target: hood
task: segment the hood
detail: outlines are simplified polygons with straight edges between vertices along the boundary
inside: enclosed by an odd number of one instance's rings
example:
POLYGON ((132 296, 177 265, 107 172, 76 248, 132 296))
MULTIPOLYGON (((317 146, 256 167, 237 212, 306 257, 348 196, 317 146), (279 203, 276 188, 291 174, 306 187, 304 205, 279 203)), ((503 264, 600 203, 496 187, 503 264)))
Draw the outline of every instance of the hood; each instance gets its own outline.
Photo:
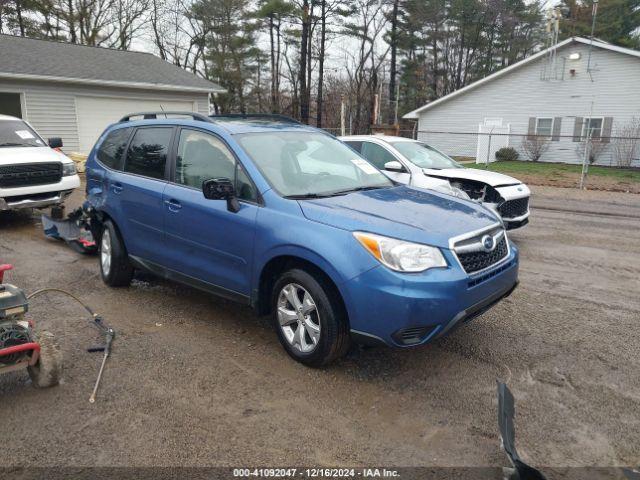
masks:
POLYGON ((439 170, 435 169, 425 169, 422 171, 427 175, 440 178, 473 180, 486 183, 494 187, 502 185, 508 185, 521 184, 522 182, 512 177, 499 173, 491 171, 471 168, 463 168, 443 169, 439 170))
POLYGON ((499 221, 495 215, 487 209, 474 202, 461 200, 451 196, 405 186, 356 192, 341 196, 309 200, 299 200, 305 218, 349 231, 364 231, 410 241, 448 248, 450 238, 492 225, 499 221))
POLYGON ((48 147, 0 147, 0 165, 49 162, 54 162, 56 161, 64 163, 72 162, 69 158, 63 154, 48 147))

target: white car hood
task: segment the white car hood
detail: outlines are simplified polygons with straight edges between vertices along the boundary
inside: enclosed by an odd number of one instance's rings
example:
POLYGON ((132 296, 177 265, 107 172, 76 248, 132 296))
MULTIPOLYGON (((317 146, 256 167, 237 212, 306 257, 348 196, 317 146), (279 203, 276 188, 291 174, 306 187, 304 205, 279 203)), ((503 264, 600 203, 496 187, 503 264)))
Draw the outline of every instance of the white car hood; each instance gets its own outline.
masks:
POLYGON ((37 163, 59 161, 57 162, 67 163, 72 161, 68 157, 61 153, 48 147, 0 147, 0 165, 22 164, 29 163, 37 163))
POLYGON ((488 184, 492 186, 520 184, 523 183, 512 177, 499 173, 487 170, 469 168, 437 169, 425 169, 422 171, 427 175, 432 175, 438 177, 442 177, 450 179, 462 179, 480 181, 488 184))

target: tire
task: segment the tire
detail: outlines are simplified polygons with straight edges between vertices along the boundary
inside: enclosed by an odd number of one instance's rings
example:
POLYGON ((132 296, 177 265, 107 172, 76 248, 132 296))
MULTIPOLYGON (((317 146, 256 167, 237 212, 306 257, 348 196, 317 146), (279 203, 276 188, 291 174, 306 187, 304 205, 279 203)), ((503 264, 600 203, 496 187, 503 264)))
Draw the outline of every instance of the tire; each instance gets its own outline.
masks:
POLYGON ((100 240, 100 249, 99 262, 101 274, 104 283, 112 287, 125 287, 130 285, 133 275, 134 270, 130 262, 121 237, 116 227, 110 220, 104 221, 102 234, 100 240))
POLYGON ((312 274, 302 269, 295 268, 284 272, 274 284, 271 301, 273 320, 280 342, 292 359, 311 367, 320 367, 328 364, 345 355, 350 345, 350 335, 347 316, 337 292, 322 276, 312 274))
POLYGON ((46 388, 54 386, 59 383, 62 367, 62 354, 59 347, 55 342, 54 337, 51 333, 44 331, 34 336, 40 347, 40 354, 36 364, 28 367, 28 372, 32 382, 36 388, 46 388))

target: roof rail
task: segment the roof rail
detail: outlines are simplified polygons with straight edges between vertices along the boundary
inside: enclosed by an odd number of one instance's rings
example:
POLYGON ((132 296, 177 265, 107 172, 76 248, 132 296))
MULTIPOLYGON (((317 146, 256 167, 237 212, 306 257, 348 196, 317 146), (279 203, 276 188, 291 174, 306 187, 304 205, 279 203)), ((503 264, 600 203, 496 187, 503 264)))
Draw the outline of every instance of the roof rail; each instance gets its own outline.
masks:
POLYGON ((288 123, 293 123, 298 124, 302 123, 295 119, 288 116, 279 114, 263 113, 250 113, 246 114, 238 113, 231 114, 218 114, 210 115, 209 118, 214 120, 219 119, 254 119, 277 120, 282 121, 288 123))
POLYGON ((199 121, 209 122, 213 121, 208 117, 200 113, 184 111, 154 111, 149 112, 142 112, 132 113, 125 116, 121 118, 119 122, 124 122, 131 121, 131 118, 141 116, 144 120, 151 119, 156 119, 160 116, 164 116, 164 118, 169 118, 168 115, 178 115, 187 116, 199 121))

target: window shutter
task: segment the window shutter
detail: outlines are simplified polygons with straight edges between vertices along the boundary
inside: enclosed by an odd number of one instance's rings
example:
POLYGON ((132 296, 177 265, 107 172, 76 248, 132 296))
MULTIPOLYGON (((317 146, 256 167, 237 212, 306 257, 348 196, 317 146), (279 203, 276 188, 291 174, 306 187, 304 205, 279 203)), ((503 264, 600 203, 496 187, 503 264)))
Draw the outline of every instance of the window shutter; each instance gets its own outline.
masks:
POLYGON ((553 126, 552 141, 559 141, 560 139, 561 131, 562 117, 555 117, 553 121, 553 126))
POLYGON ((582 131, 583 123, 583 118, 581 117, 576 117, 575 120, 573 138, 573 142, 580 142, 581 140, 582 131))
POLYGON ((601 142, 604 143, 609 143, 611 135, 612 129, 613 118, 611 117, 605 117, 604 119, 602 131, 601 136, 601 142))
POLYGON ((529 120, 528 127, 528 131, 527 138, 529 139, 533 139, 535 135, 536 122, 536 118, 534 117, 530 117, 529 120))

